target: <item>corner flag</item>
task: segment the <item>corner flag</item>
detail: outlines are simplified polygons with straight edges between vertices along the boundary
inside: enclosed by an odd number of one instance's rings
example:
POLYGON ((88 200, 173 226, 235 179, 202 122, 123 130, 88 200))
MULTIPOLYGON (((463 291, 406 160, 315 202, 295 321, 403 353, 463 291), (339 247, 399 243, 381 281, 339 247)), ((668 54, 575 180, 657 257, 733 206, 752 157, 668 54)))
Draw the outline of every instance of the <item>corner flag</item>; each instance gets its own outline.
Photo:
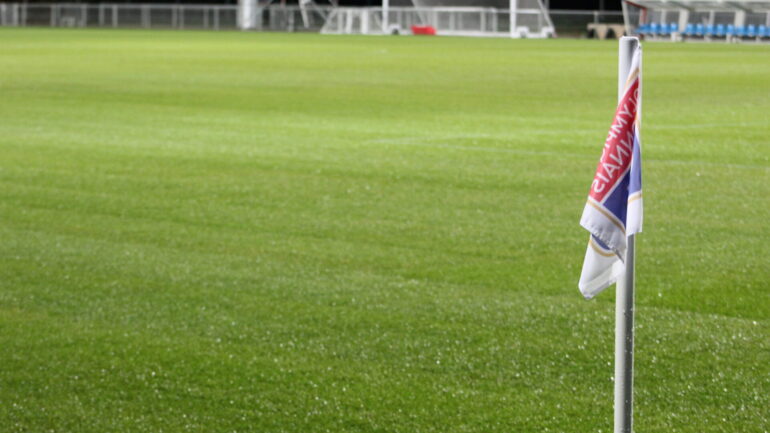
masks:
POLYGON ((633 56, 623 93, 618 104, 589 193, 580 224, 591 233, 579 284, 580 292, 589 300, 619 279, 625 269, 625 261, 628 236, 640 232, 642 228, 641 147, 640 141, 641 99, 641 47, 637 46, 633 56))

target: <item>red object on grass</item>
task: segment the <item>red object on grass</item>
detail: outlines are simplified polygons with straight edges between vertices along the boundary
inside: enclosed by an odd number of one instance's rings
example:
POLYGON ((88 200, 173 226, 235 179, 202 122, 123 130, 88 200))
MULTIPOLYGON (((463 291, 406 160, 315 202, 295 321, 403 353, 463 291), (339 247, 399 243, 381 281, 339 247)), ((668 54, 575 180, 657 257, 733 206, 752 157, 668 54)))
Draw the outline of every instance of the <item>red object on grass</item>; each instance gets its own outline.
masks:
POLYGON ((413 35, 436 35, 436 29, 432 26, 423 26, 413 25, 411 28, 413 35))

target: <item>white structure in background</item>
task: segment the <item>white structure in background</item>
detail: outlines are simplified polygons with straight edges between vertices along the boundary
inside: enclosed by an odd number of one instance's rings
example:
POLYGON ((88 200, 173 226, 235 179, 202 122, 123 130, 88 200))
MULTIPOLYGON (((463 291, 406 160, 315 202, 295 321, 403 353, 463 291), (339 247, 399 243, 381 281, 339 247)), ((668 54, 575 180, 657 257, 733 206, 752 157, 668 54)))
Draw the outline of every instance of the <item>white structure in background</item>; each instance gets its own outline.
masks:
MULTIPOLYGON (((271 4, 275 3, 275 0, 239 0, 238 5, 238 27, 242 30, 262 30, 265 19, 264 14, 271 4)), ((320 7, 314 0, 298 0, 298 9, 304 29, 310 29, 313 21, 312 14, 316 14, 325 22, 329 16, 329 5, 324 8, 320 7)), ((288 14, 288 27, 294 29, 294 17, 288 14)), ((332 8, 336 8, 338 4, 338 0, 329 0, 332 8)), ((282 6, 283 11, 290 10, 282 6)))
POLYGON ((434 27, 437 35, 526 38, 546 38, 555 36, 555 30, 547 10, 540 0, 414 0, 415 7, 391 7, 389 0, 383 0, 382 7, 334 8, 320 32, 327 34, 409 34, 413 25, 434 27), (507 5, 508 9, 494 7, 507 5))
POLYGON ((627 34, 637 34, 649 38, 674 41, 689 39, 695 40, 736 42, 741 41, 749 41, 766 42, 770 41, 770 0, 624 0, 622 4, 627 34))
POLYGON ((513 38, 546 38, 555 36, 555 29, 548 13, 547 9, 540 0, 509 0, 509 9, 512 13, 509 16, 509 22, 510 36, 513 38))
POLYGON ((258 9, 258 0, 238 0, 238 27, 242 30, 253 30, 258 29, 257 11, 258 9))
POLYGON ((20 21, 19 17, 20 15, 20 7, 16 4, 8 4, 2 3, 0 6, 0 26, 18 26, 20 21))

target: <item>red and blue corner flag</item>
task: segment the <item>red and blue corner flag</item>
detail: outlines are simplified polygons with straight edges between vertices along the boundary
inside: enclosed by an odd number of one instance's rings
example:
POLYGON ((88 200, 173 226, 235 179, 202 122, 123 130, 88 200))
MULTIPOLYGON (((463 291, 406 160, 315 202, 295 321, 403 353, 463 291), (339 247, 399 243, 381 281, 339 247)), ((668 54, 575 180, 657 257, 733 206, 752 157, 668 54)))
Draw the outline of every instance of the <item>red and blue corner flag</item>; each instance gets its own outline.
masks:
POLYGON ((580 292, 589 300, 619 279, 625 269, 624 263, 627 245, 627 237, 642 231, 641 145, 640 140, 641 101, 641 47, 636 48, 623 93, 620 100, 601 155, 582 216, 580 224, 591 233, 579 283, 580 292))

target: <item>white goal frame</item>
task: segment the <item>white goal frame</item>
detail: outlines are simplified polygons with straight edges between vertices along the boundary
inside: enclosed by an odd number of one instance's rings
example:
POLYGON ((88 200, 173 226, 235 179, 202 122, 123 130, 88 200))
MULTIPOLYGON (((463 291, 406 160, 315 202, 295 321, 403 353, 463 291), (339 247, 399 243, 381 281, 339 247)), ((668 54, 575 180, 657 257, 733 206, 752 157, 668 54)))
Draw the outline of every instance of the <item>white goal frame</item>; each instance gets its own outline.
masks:
POLYGON ((556 36, 555 29, 547 10, 543 5, 541 0, 526 0, 538 7, 520 8, 518 0, 509 0, 511 9, 503 9, 476 7, 389 7, 389 0, 383 0, 383 7, 348 7, 332 9, 320 33, 327 34, 358 34, 369 35, 410 34, 413 25, 434 27, 437 35, 450 36, 533 38, 548 38, 556 36))

